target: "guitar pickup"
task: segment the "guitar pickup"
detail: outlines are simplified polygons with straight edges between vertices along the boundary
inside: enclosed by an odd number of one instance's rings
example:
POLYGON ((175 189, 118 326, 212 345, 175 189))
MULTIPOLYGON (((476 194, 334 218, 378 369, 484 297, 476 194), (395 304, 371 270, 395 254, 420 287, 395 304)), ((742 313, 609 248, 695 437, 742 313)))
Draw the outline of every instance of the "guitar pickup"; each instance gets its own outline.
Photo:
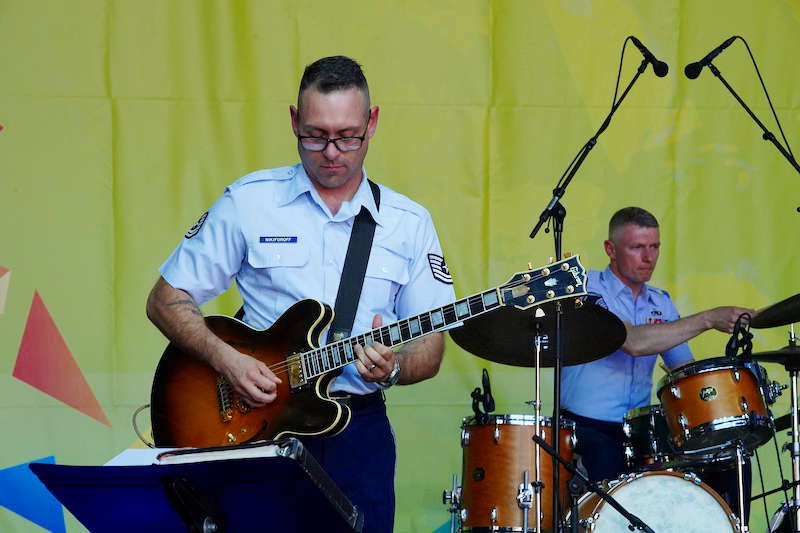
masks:
POLYGON ((307 381, 302 363, 302 359, 300 355, 293 356, 290 356, 286 361, 290 387, 293 389, 306 385, 307 381))

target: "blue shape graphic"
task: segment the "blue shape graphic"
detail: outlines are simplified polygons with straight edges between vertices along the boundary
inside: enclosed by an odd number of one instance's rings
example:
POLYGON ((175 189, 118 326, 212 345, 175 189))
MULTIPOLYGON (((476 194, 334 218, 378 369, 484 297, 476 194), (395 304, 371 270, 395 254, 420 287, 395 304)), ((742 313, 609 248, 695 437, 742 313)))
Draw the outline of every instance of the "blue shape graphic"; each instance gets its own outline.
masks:
POLYGON ((53 533, 66 533, 62 504, 54 497, 39 479, 27 466, 33 462, 55 464, 54 456, 50 456, 0 470, 0 505, 53 533))
POLYGON ((450 533, 451 529, 451 524, 450 520, 448 520, 433 531, 433 533, 450 533))

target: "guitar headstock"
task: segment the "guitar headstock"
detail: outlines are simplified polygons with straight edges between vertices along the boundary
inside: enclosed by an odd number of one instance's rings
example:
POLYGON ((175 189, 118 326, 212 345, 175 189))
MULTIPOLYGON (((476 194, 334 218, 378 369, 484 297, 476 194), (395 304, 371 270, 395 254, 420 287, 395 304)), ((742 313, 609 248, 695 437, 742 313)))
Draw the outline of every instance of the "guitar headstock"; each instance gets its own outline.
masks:
POLYGON ((547 302, 569 297, 587 295, 586 281, 587 277, 586 271, 579 259, 579 254, 545 266, 514 274, 510 280, 498 288, 503 305, 513 306, 523 310, 547 302))

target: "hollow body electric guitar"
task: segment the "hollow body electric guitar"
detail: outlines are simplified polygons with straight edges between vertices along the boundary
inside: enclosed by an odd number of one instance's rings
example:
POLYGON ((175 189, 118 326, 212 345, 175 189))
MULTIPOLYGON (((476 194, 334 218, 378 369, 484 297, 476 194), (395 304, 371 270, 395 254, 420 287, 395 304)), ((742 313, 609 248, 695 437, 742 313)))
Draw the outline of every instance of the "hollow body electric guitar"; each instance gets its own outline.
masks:
POLYGON ((547 266, 518 273, 504 284, 424 313, 324 346, 319 346, 321 335, 334 318, 331 307, 315 300, 301 300, 290 307, 268 330, 256 330, 233 318, 222 316, 210 316, 205 319, 210 330, 234 348, 263 362, 283 381, 278 387, 276 400, 263 407, 251 408, 234 392, 227 380, 205 363, 170 343, 163 354, 155 372, 151 395, 151 418, 154 441, 157 446, 200 447, 233 445, 256 439, 273 439, 288 436, 330 436, 341 432, 350 421, 350 408, 329 397, 329 386, 344 366, 356 361, 354 346, 378 342, 388 347, 396 346, 504 306, 526 309, 549 301, 586 295, 586 273, 577 255, 547 266))

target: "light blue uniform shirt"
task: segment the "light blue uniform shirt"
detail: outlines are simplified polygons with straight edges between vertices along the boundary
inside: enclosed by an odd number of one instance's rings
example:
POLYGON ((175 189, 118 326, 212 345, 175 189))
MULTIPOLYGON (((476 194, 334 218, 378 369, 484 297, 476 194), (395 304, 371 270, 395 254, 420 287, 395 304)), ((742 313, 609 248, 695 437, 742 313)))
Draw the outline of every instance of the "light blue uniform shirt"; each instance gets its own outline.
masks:
MULTIPOLYGON (((355 216, 365 206, 376 221, 376 230, 352 333, 356 335, 372 329, 373 315, 381 314, 384 325, 443 306, 455 300, 452 283, 430 215, 422 206, 382 185, 379 211, 364 173, 360 186, 352 199, 344 203, 334 217, 310 181, 302 165, 257 171, 247 175, 227 187, 223 195, 190 231, 160 268, 160 273, 170 285, 188 292, 199 306, 228 289, 234 278, 244 301, 245 322, 258 329, 267 328, 296 301, 306 298, 316 299, 333 307, 355 216)), ((379 385, 365 382, 351 363, 332 384, 330 389, 364 395, 379 389, 379 385)))
MULTIPOLYGON (((650 404, 653 369, 658 355, 634 357, 620 349, 607 356, 585 364, 562 368, 561 393, 561 407, 579 415, 599 420, 621 423, 628 410, 650 404)), ((631 289, 622 283, 609 267, 602 271, 590 270, 587 287, 589 292, 602 298, 598 302, 624 321, 637 325, 674 321, 680 317, 667 291, 646 284, 635 301, 631 289)), ((693 358, 688 343, 682 343, 664 352, 661 356, 670 369, 693 358)))

